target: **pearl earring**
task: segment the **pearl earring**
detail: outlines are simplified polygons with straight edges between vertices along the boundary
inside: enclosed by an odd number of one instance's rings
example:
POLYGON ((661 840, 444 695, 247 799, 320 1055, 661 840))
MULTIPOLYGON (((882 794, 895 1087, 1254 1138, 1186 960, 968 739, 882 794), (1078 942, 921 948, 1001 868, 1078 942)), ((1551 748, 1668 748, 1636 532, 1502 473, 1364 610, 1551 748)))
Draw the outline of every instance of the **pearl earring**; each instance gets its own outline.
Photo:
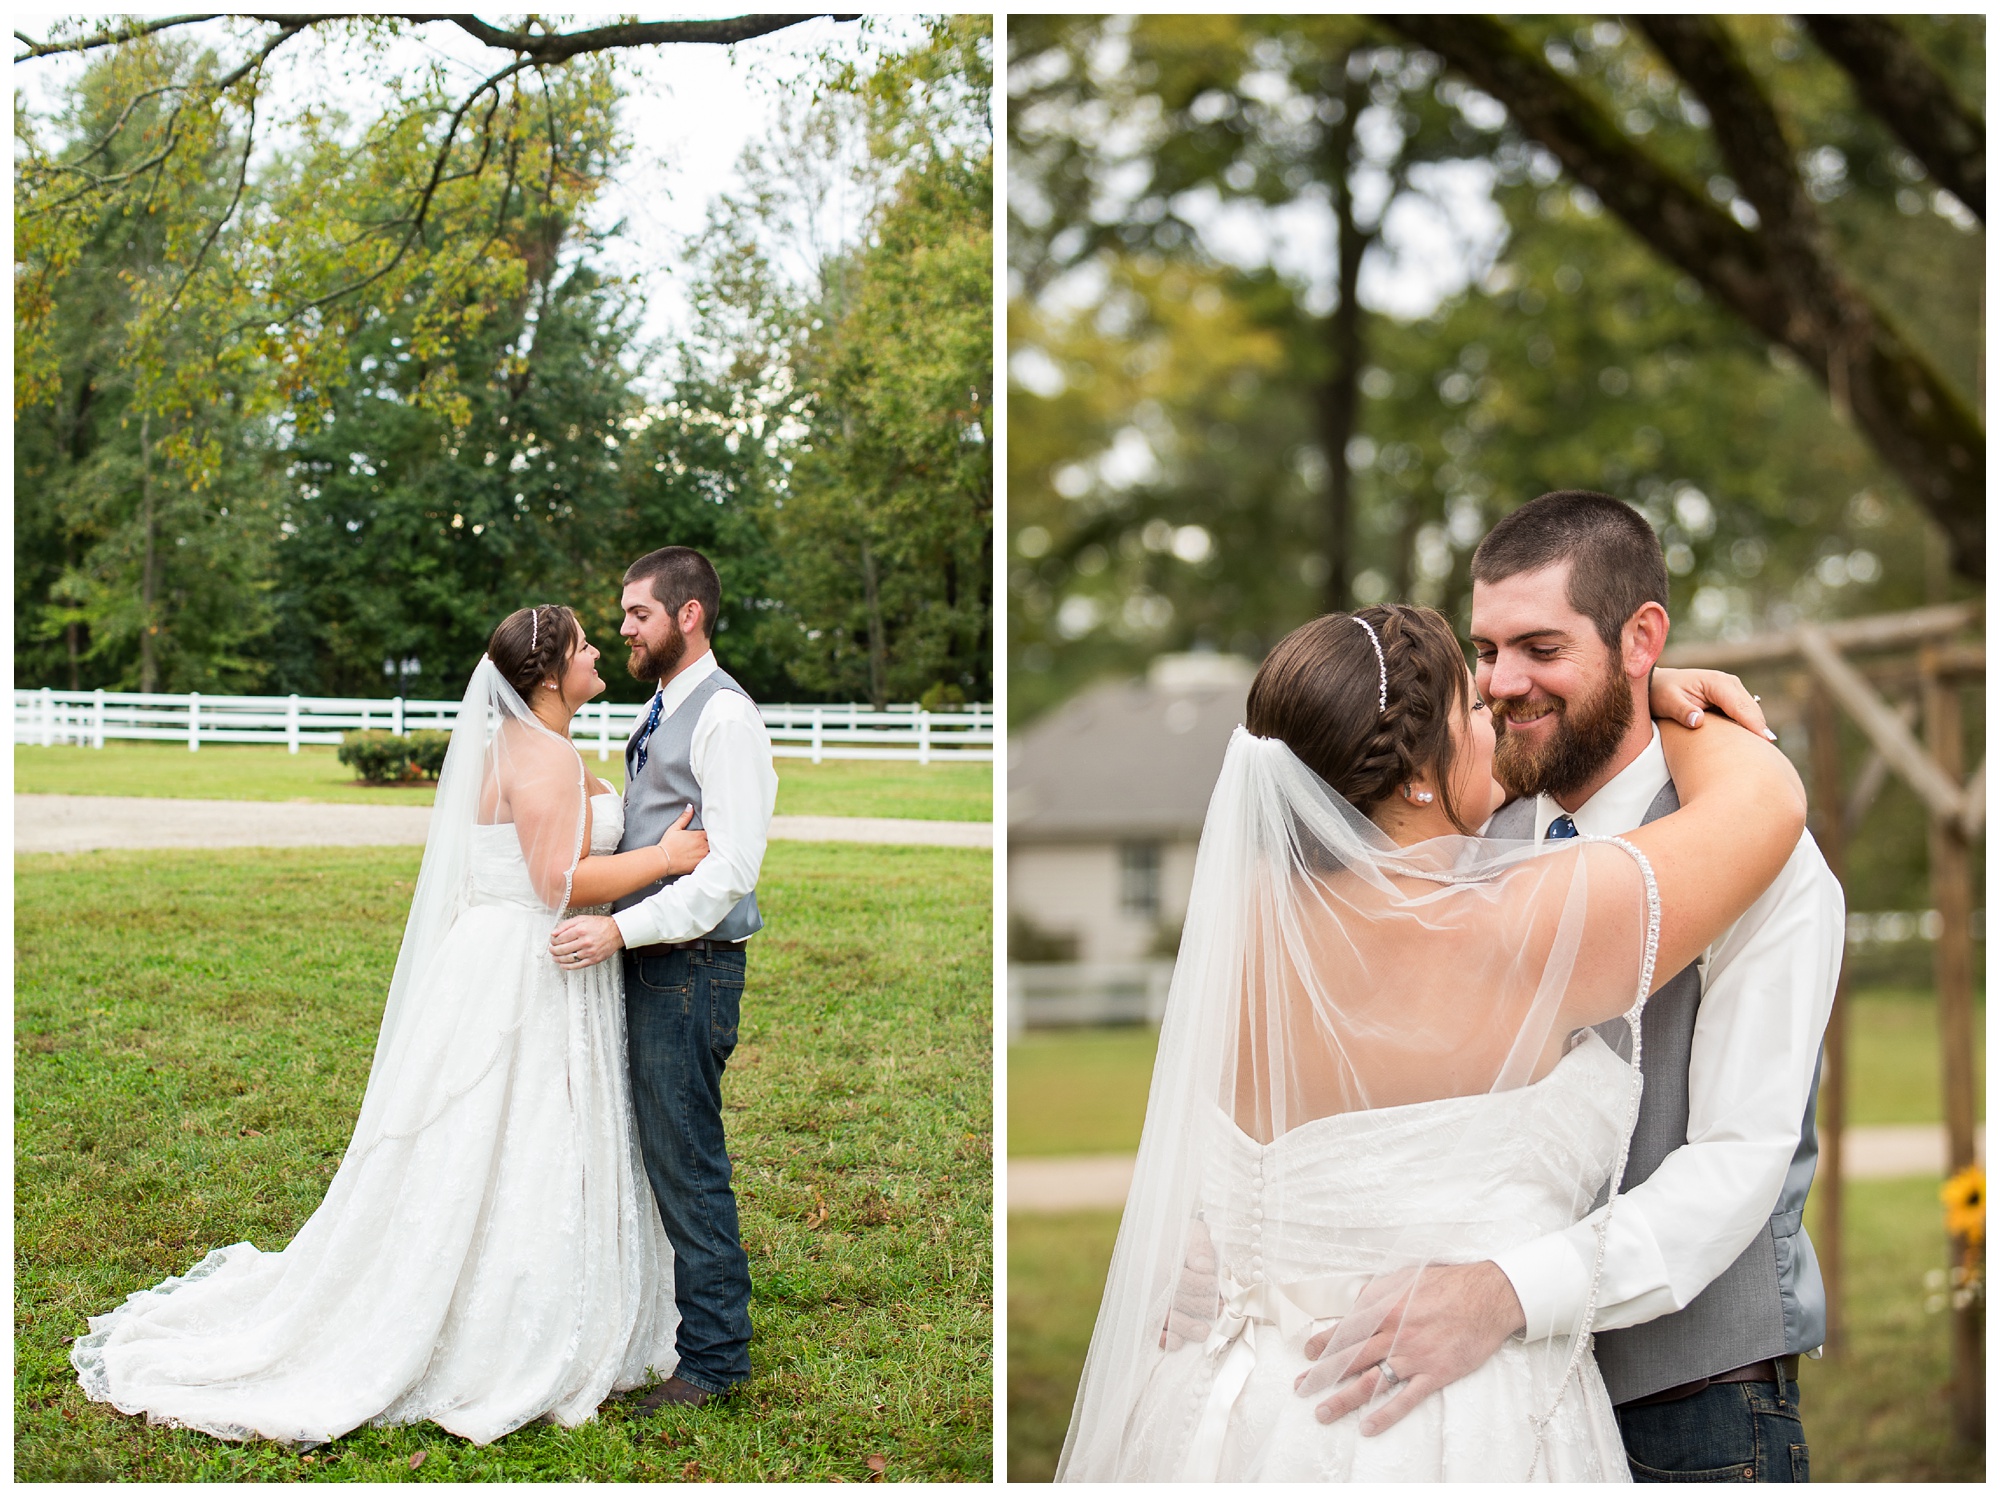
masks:
POLYGON ((1420 805, 1429 805, 1434 799, 1434 794, 1427 789, 1415 790, 1407 784, 1402 788, 1406 799, 1420 805))

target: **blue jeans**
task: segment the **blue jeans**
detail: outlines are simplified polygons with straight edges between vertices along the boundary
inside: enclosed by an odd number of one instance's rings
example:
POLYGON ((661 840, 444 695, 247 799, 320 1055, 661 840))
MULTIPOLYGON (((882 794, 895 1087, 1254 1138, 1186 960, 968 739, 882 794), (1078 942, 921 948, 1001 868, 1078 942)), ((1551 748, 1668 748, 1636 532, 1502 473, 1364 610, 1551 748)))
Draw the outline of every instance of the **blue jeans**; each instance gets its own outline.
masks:
POLYGON ((641 1151, 663 1225, 675 1255, 675 1296, 680 1318, 677 1340, 678 1376, 711 1394, 724 1392, 750 1375, 750 1278, 740 1231, 721 1114, 721 1078, 737 1039, 746 957, 741 949, 623 957, 629 1065, 641 1151))
POLYGON ((1664 1403, 1622 1407, 1616 1410, 1632 1475, 1638 1482, 1742 1481, 1809 1482, 1809 1458, 1800 1418, 1798 1383, 1787 1381, 1712 1384, 1692 1396, 1664 1403))

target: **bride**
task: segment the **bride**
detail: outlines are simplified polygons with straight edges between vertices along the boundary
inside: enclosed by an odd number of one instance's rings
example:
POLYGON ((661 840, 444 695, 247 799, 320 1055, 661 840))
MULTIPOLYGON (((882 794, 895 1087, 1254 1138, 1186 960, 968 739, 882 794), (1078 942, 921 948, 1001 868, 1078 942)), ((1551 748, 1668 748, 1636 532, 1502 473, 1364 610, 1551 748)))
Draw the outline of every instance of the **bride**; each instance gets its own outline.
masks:
POLYGON ((653 846, 615 855, 623 826, 620 796, 588 775, 568 736, 572 713, 605 688, 580 625, 568 607, 546 605, 514 612, 496 630, 466 689, 439 782, 422 865, 353 1139, 320 1207, 281 1252, 237 1242, 92 1321, 71 1354, 86 1396, 155 1422, 199 1429, 224 1439, 331 1440, 363 1424, 431 1422, 481 1445, 539 1418, 570 1426, 587 1420, 607 1394, 671 1371, 676 1323, 670 1251, 639 1159, 628 1089, 618 964, 561 971, 548 954, 549 933, 565 909, 596 907, 696 864, 707 840, 681 823, 653 846))
MULTIPOLYGON (((1504 798, 1490 773, 1495 734, 1446 620, 1429 610, 1398 606, 1324 617, 1286 637, 1259 670, 1207 813, 1132 1186, 1058 1475, 1065 1480, 1629 1480, 1617 1424, 1590 1352, 1591 1311, 1548 1341, 1515 1341, 1378 1433, 1363 1408, 1324 1425, 1315 1418, 1308 1344, 1369 1339, 1386 1286, 1433 1265, 1470 1262, 1584 1219, 1622 1175, 1639 1096, 1638 1017, 1652 982, 1695 960, 1779 873, 1804 827, 1804 791, 1777 749, 1723 720, 1700 732, 1660 725, 1682 809, 1621 838, 1511 845, 1472 836, 1504 798), (1166 1328, 1213 1265, 1206 1340, 1184 1342, 1166 1328)), ((1376 1369, 1350 1368, 1393 1388, 1394 1344, 1376 1369)))

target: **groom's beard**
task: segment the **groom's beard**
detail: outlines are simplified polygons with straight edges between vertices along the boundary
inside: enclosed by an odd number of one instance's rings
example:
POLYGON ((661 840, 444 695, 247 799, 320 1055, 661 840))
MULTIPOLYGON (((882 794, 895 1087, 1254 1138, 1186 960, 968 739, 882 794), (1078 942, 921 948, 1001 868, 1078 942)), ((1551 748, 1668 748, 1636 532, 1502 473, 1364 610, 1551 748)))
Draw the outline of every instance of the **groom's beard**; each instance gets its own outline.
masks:
POLYGON ((642 640, 631 640, 627 671, 636 679, 643 681, 657 681, 672 674, 686 654, 687 642, 676 621, 670 621, 670 633, 657 652, 651 651, 642 640))
POLYGON ((1549 697, 1496 701, 1490 706, 1496 735, 1493 764, 1496 777, 1512 794, 1525 797, 1544 794, 1560 798, 1587 785, 1616 753, 1633 721, 1634 711, 1630 686, 1623 676, 1613 671, 1590 696, 1567 699, 1549 697), (1545 743, 1533 746, 1509 726, 1514 717, 1533 718, 1546 709, 1551 709, 1556 722, 1545 743))

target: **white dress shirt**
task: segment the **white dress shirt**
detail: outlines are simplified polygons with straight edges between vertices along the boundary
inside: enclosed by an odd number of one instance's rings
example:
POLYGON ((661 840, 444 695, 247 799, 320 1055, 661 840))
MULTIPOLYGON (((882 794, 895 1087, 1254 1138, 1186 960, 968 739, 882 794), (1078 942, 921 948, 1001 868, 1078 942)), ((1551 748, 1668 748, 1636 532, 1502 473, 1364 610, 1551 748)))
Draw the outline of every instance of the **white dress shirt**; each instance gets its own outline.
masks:
MULTIPOLYGON (((708 836, 708 854, 696 868, 638 904, 613 914, 628 949, 657 943, 695 940, 708 934, 756 885, 774 811, 777 783, 769 737, 757 708, 740 691, 718 690, 708 698, 692 731, 690 767, 701 792, 701 823, 708 836)), ((720 668, 711 650, 659 687, 662 726, 685 702, 696 686, 720 668)))
MULTIPOLYGON (((1798 1144, 1821 1041, 1833 1002, 1845 936, 1844 893, 1807 832, 1774 883, 1698 960, 1703 982, 1689 1060, 1687 1141, 1611 1208, 1594 1326, 1606 1330, 1638 1324, 1684 1308, 1741 1254, 1771 1215, 1798 1144)), ((1601 1212, 1563 1232, 1546 1236, 1496 1256, 1525 1310, 1527 1340, 1564 1332, 1580 1321, 1589 1290, 1596 1221, 1601 1212)), ((1634 831, 1670 777, 1656 726, 1650 746, 1572 815, 1579 832, 1595 837, 1634 831)), ((1539 842, 1562 809, 1545 795, 1536 806, 1535 833, 1539 842)))

